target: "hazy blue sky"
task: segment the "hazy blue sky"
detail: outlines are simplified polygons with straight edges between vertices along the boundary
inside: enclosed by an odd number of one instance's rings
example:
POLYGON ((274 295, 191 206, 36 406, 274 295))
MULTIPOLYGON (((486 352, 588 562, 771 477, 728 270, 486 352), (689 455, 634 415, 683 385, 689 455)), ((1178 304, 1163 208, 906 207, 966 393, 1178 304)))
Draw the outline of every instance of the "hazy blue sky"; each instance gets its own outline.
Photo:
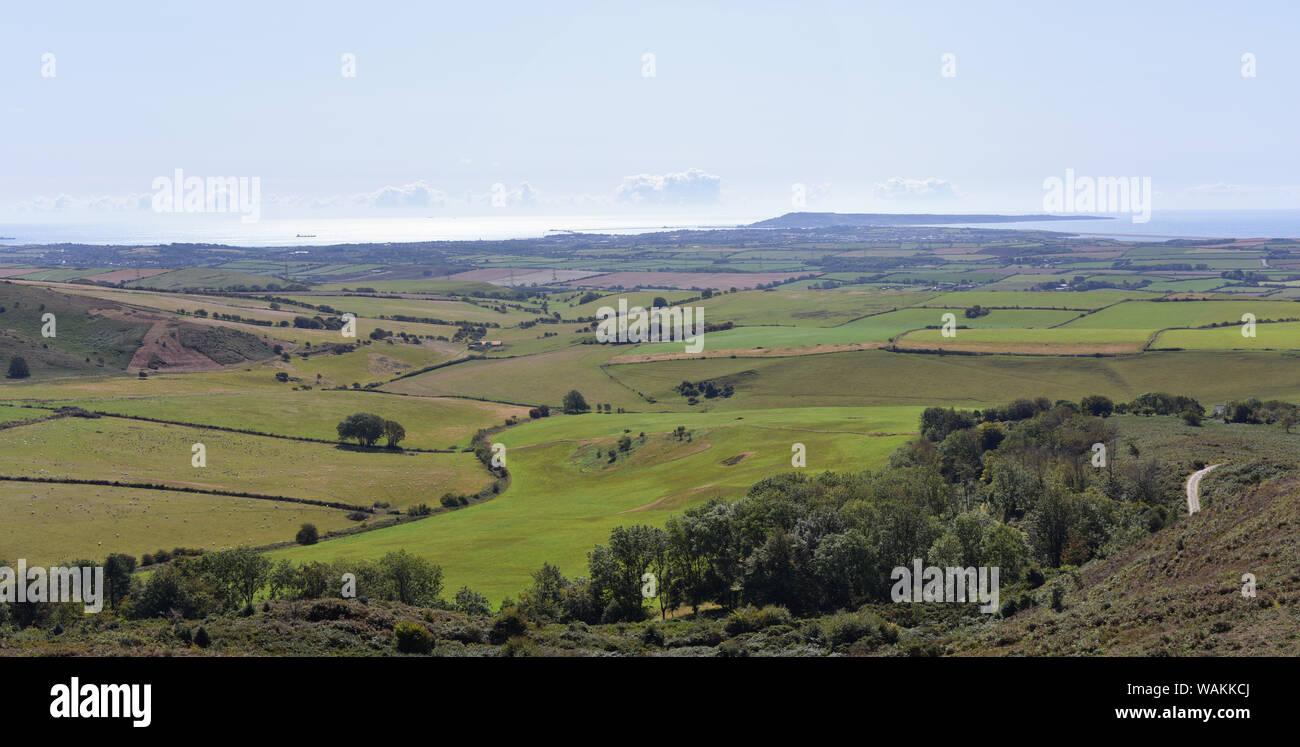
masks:
POLYGON ((96 200, 103 211, 151 193, 153 179, 181 167, 188 176, 260 176, 265 213, 463 215, 490 213, 493 184, 504 184, 507 211, 557 215, 683 211, 730 216, 761 216, 791 209, 792 184, 806 185, 807 209, 950 212, 1041 212, 1044 178, 1065 173, 1152 177, 1156 208, 1300 207, 1296 125, 1300 86, 1300 9, 1283 2, 1057 3, 896 2, 814 3, 271 2, 95 2, 7 3, 0 21, 1 215, 75 214, 96 200), (955 54, 956 77, 941 76, 941 55, 955 54), (356 77, 341 75, 343 53, 356 54, 356 77), (1242 77, 1244 53, 1256 55, 1257 77, 1242 77), (54 53, 55 77, 42 77, 44 53, 54 53), (654 54, 654 77, 643 76, 643 53, 654 54))

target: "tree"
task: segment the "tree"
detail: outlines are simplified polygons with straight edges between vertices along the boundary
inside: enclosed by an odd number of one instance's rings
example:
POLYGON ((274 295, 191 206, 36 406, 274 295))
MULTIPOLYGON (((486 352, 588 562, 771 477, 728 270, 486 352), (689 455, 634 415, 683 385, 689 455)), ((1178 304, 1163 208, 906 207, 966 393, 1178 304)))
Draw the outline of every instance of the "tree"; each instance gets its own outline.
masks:
POLYGON ((572 390, 563 397, 563 409, 566 414, 579 414, 589 411, 590 407, 581 393, 576 390, 572 390))
POLYGON ((271 598, 279 598, 291 592, 295 588, 296 569, 292 562, 287 559, 281 559, 271 570, 268 576, 268 590, 271 598))
POLYGON ((129 590, 132 576, 137 564, 136 559, 132 556, 114 553, 109 555, 104 562, 104 580, 110 607, 116 609, 129 590))
POLYGON ((1049 483, 1033 510, 1026 516, 1030 536, 1039 557, 1051 567, 1060 567, 1069 536, 1079 517, 1078 498, 1059 485, 1049 483))
POLYGON ((265 586, 271 571, 271 563, 268 557, 249 547, 242 547, 207 553, 201 557, 206 574, 221 588, 225 590, 228 600, 251 605, 258 591, 265 586))
POLYGON ((534 583, 530 588, 522 592, 517 606, 521 614, 537 624, 546 624, 561 621, 563 616, 565 589, 569 582, 563 577, 558 567, 549 563, 544 563, 540 569, 532 574, 534 583))
POLYGON ((608 547, 597 545, 589 555, 589 563, 593 592, 604 608, 603 619, 611 621, 639 621, 645 618, 642 577, 652 563, 659 548, 664 543, 663 530, 643 525, 628 528, 618 527, 611 532, 608 547))
POLYGON ((1114 412, 1114 403, 1108 398, 1101 395, 1091 395, 1083 398, 1080 403, 1080 410, 1085 414, 1106 418, 1114 412))
POLYGON ((941 442, 952 432, 972 427, 976 424, 971 413, 950 408, 931 407, 924 410, 921 417, 920 429, 923 436, 933 442, 941 442))
POLYGON ((337 425, 336 429, 340 440, 356 439, 359 445, 372 446, 377 440, 385 435, 385 425, 388 421, 377 415, 369 413, 355 413, 350 415, 337 425))
POLYGON ((664 308, 669 306, 669 302, 663 297, 655 296, 652 302, 652 308, 664 308))
POLYGON ((7 378, 16 379, 28 378, 30 374, 28 366, 24 358, 15 356, 10 359, 7 378))
POLYGON ((306 545, 311 545, 316 543, 319 538, 319 533, 314 524, 308 523, 303 523, 296 535, 295 539, 299 544, 306 545))
POLYGON ((454 598, 454 605, 457 611, 467 615, 478 616, 487 616, 491 614, 491 607, 488 598, 482 594, 474 591, 465 586, 458 591, 454 598))
POLYGON ((1017 530, 1003 523, 995 523, 986 534, 981 549, 982 560, 988 565, 999 568, 1001 580, 1008 582, 1015 582, 1020 578, 1025 555, 1025 543, 1023 535, 1017 530))
POLYGON ((393 420, 385 420, 383 424, 383 434, 387 441, 387 447, 391 449, 396 448, 398 443, 405 438, 406 433, 402 425, 393 420))
POLYGON ((1292 408, 1284 411, 1279 418, 1279 423, 1283 425, 1286 433, 1291 434, 1291 428, 1300 423, 1300 409, 1292 408))
POLYGON ((443 581, 443 572, 439 566, 424 558, 414 555, 403 549, 386 554, 379 562, 384 587, 390 597, 405 604, 412 605, 429 606, 436 602, 442 591, 443 581))

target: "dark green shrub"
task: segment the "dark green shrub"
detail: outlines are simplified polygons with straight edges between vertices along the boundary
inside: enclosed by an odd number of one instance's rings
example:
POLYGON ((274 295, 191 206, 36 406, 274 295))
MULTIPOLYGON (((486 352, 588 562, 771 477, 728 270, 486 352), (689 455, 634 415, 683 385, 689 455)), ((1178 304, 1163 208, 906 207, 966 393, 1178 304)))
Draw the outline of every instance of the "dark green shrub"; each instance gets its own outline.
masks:
POLYGON ((733 636, 743 633, 755 632, 774 625, 789 625, 793 621, 790 613, 785 607, 773 605, 766 606, 760 609, 750 605, 736 610, 729 616, 724 626, 726 633, 733 636))
POLYGON ((490 642, 497 645, 503 644, 511 638, 522 635, 527 632, 529 625, 525 617, 514 607, 509 607, 502 610, 493 623, 489 637, 490 642))
POLYGON ((315 544, 319 538, 319 533, 314 524, 303 523, 295 538, 298 544, 307 545, 315 544))
POLYGON ((397 623, 394 629, 397 649, 404 653, 421 654, 428 653, 432 648, 434 637, 424 626, 414 622, 402 621, 397 623))

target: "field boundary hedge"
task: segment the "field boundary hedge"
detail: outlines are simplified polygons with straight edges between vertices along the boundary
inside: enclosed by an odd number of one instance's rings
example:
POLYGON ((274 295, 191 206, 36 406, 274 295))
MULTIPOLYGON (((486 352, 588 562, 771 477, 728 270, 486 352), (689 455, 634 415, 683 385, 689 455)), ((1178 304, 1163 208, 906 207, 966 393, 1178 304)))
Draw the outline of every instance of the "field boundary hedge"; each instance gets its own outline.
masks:
POLYGON ((169 486, 164 484, 84 478, 53 478, 16 475, 0 475, 0 481, 54 484, 92 485, 177 492, 235 497, 318 506, 353 511, 359 511, 371 514, 376 513, 374 508, 333 501, 329 501, 237 491, 198 488, 186 486, 169 486))

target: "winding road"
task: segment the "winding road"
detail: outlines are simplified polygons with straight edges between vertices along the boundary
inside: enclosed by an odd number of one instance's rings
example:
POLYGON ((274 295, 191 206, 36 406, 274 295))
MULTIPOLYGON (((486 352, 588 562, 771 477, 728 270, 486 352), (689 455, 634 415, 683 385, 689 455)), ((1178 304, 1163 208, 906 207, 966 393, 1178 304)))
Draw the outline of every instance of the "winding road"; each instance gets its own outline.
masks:
POLYGON ((1197 471, 1190 475, 1186 483, 1186 490, 1189 515, 1197 513, 1200 509, 1199 491, 1201 479, 1208 473, 1222 464, 1214 464, 1197 471))

